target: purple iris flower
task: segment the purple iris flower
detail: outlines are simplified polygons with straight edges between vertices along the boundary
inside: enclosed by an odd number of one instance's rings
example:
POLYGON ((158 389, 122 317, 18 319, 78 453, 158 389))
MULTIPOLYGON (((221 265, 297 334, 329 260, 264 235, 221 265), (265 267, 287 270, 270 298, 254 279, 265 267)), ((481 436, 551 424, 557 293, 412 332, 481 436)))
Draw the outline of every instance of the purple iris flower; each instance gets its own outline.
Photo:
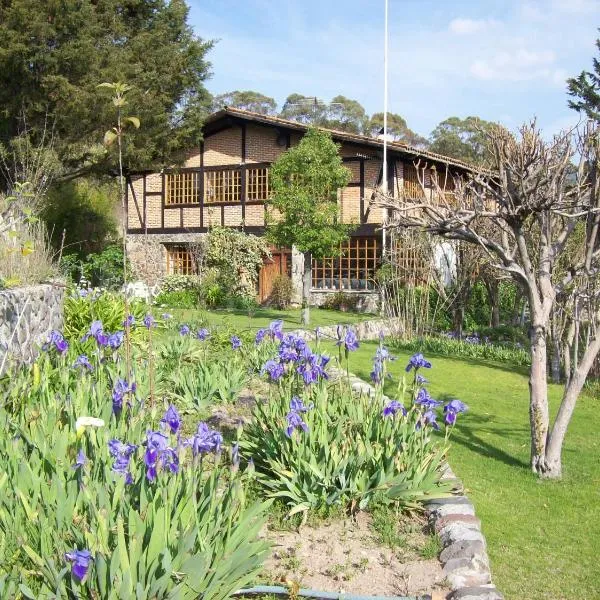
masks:
POLYGON ((87 370, 92 371, 93 367, 90 362, 87 356, 85 355, 80 355, 73 364, 73 368, 77 368, 80 367, 87 370))
POLYGON ((190 331, 190 327, 187 325, 185 324, 181 326, 179 330, 180 335, 183 336, 189 335, 190 331))
POLYGON ((283 338, 283 319, 273 321, 269 324, 268 331, 269 335, 272 340, 276 340, 281 341, 283 338))
POLYGON ((444 406, 445 421, 447 425, 454 425, 458 414, 466 412, 468 410, 468 406, 461 401, 457 399, 453 399, 444 406))
POLYGON ((401 412, 405 416, 407 413, 405 408, 400 402, 396 400, 392 400, 385 406, 381 414, 385 417, 395 416, 397 412, 401 412))
POLYGON ((111 348, 116 350, 122 345, 124 337, 124 331, 118 331, 108 336, 107 345, 111 348))
POLYGON ((115 472, 125 476, 126 483, 130 484, 133 480, 130 472, 128 471, 130 459, 137 448, 137 446, 132 444, 122 442, 117 439, 111 439, 108 443, 109 452, 114 461, 112 467, 113 472, 115 472))
POLYGON ((68 342, 66 341, 61 333, 55 330, 53 330, 50 335, 49 339, 49 343, 53 345, 60 354, 64 354, 67 350, 69 346, 68 342))
POLYGON ((80 449, 77 455, 75 463, 71 467, 76 470, 80 468, 84 467, 87 461, 84 451, 80 449))
POLYGON ((286 417, 287 421, 287 426, 285 431, 287 436, 291 437, 295 429, 300 428, 305 432, 308 432, 308 427, 301 417, 298 413, 292 410, 288 413, 286 417))
POLYGON ((430 410, 423 414, 423 420, 425 424, 425 425, 429 425, 434 429, 439 431, 440 427, 436 420, 437 419, 437 415, 434 411, 430 410))
POLYGON ((279 357, 282 362, 293 362, 298 360, 302 357, 308 357, 311 353, 310 349, 306 341, 297 335, 293 334, 287 334, 282 340, 279 347, 278 352, 279 357))
POLYGON ((344 346, 345 350, 349 352, 357 350, 359 347, 359 343, 356 334, 354 330, 350 328, 342 328, 339 325, 337 329, 338 341, 336 345, 340 346, 344 346))
POLYGON ((383 375, 383 362, 381 361, 375 360, 373 364, 373 369, 370 374, 370 378, 373 383, 378 384, 382 383, 383 375))
POLYGON ((179 430, 181 425, 181 419, 179 414, 175 406, 171 404, 166 411, 161 421, 164 426, 168 426, 170 429, 172 434, 176 434, 179 430))
POLYGON ((94 320, 96 321, 93 321, 88 332, 89 336, 96 338, 99 334, 103 332, 103 325, 102 321, 98 320, 94 320))
POLYGON ((421 386, 422 385, 428 384, 430 382, 425 377, 419 374, 418 373, 415 380, 417 385, 421 386))
POLYGON ((416 353, 410 358, 408 363, 405 369, 406 372, 410 372, 413 369, 417 370, 420 368, 431 368, 431 363, 425 359, 422 353, 416 353))
POLYGON ((436 400, 431 397, 428 391, 424 388, 420 388, 415 399, 415 403, 429 410, 437 407, 442 405, 442 402, 436 400))
POLYGON ((179 468, 179 462, 177 454, 173 448, 168 447, 168 440, 167 436, 157 431, 147 431, 146 449, 144 456, 144 461, 147 468, 146 472, 146 476, 149 481, 154 481, 156 478, 158 467, 169 470, 173 473, 177 472, 179 468))
POLYGON ((233 334, 230 339, 232 350, 236 350, 240 349, 242 345, 242 341, 238 336, 234 335, 233 334))
POLYGON ((124 328, 127 328, 132 327, 135 322, 135 318, 134 315, 129 314, 125 319, 122 324, 124 328))
POLYGON ((197 428, 196 434, 184 444, 192 446, 192 452, 194 456, 205 453, 212 452, 219 453, 223 440, 222 436, 218 431, 210 429, 210 428, 205 422, 200 422, 197 428))
POLYGON ((172 318, 172 315, 169 313, 163 313, 161 316, 162 319, 164 320, 168 320, 172 318))
POLYGON ((90 551, 86 549, 82 550, 74 549, 73 551, 65 554, 65 559, 72 563, 72 575, 80 582, 84 579, 87 574, 92 557, 90 551))
POLYGON ((284 365, 280 363, 273 359, 269 359, 263 366, 260 372, 263 376, 266 372, 269 376, 270 380, 274 382, 277 381, 284 375, 285 371, 284 365))
POLYGON ((143 322, 144 326, 148 329, 150 329, 155 326, 155 321, 152 315, 148 314, 144 317, 143 322))
POLYGON ((396 357, 391 355, 389 351, 386 347, 382 346, 379 346, 376 351, 375 358, 376 360, 385 361, 395 361, 396 357))
POLYGON ((201 341, 204 341, 208 339, 210 335, 210 334, 207 328, 202 328, 197 331, 196 337, 201 341))
POLYGON ((290 402, 290 411, 298 413, 305 413, 314 408, 314 404, 312 403, 306 406, 301 398, 297 396, 293 396, 290 402))
POLYGON ((262 328, 258 330, 255 337, 255 345, 259 345, 264 339, 267 334, 267 329, 262 328))
POLYGON ((325 370, 325 367, 329 361, 329 357, 312 353, 304 359, 296 369, 297 373, 301 375, 306 385, 309 385, 315 383, 320 379, 328 379, 328 376, 325 370))
POLYGON ((115 383, 113 387, 112 397, 113 403, 113 411, 116 415, 122 410, 123 406, 123 400, 125 395, 130 393, 134 393, 136 389, 136 385, 133 381, 130 385, 126 380, 119 378, 115 383))

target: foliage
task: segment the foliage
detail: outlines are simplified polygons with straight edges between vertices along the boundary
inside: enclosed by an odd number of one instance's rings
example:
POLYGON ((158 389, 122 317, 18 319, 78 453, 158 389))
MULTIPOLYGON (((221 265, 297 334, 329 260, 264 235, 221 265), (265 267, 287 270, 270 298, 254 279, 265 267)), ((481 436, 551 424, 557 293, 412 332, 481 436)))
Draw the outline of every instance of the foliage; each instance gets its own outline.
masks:
MULTIPOLYGON (((593 58, 593 72, 583 70, 577 77, 567 79, 568 93, 574 100, 569 100, 569 106, 578 112, 583 113, 590 119, 600 123, 600 63, 597 58, 593 58)), ((600 52, 600 39, 596 39, 596 47, 600 52)))
MULTIPOLYGON (((75 290, 65 298, 64 307, 64 334, 67 340, 78 345, 88 332, 92 322, 100 320, 106 333, 113 333, 122 329, 124 321, 128 315, 133 315, 135 321, 140 325, 146 313, 146 307, 143 303, 136 301, 126 302, 124 297, 120 294, 101 290, 75 290)), ((129 332, 133 342, 141 341, 141 329, 134 328, 129 332)), ((88 340, 86 348, 90 347, 92 340, 88 340)))
POLYGON ((237 108, 267 115, 275 114, 277 108, 277 104, 275 100, 258 92, 248 90, 242 91, 236 90, 231 92, 225 93, 214 97, 213 102, 213 110, 217 111, 225 106, 237 108))
POLYGON ((118 237, 115 209, 118 202, 118 190, 114 184, 90 179, 82 179, 75 182, 67 182, 50 188, 45 199, 41 216, 51 234, 53 245, 56 249, 64 246, 63 254, 75 253, 81 258, 92 253, 100 252, 118 237))
POLYGON ((500 345, 491 343, 478 335, 471 335, 462 340, 451 337, 452 333, 445 336, 427 336, 411 340, 405 340, 399 339, 394 341, 394 348, 401 350, 413 352, 425 352, 442 356, 450 356, 482 360, 488 360, 520 366, 528 366, 530 362, 529 350, 520 344, 500 345))
POLYGON ((55 152, 61 159, 62 176, 69 178, 94 170, 105 171, 115 164, 99 142, 112 122, 112 110, 104 102, 95 85, 109 76, 129 82, 133 88, 129 98, 145 128, 125 145, 125 163, 140 168, 171 162, 176 153, 197 143, 209 98, 203 84, 210 69, 205 57, 213 44, 196 37, 187 21, 189 9, 184 2, 165 2, 161 0, 128 6, 127 11, 115 0, 99 3, 88 0, 66 5, 51 5, 42 11, 37 3, 17 0, 0 6, 0 37, 3 41, 3 51, 0 57, 0 105, 4 106, 0 120, 0 144, 5 144, 18 133, 19 122, 25 121, 29 126, 34 149, 51 119, 55 152))
POLYGON ((186 275, 175 274, 166 276, 161 282, 160 291, 154 302, 158 305, 163 305, 176 308, 197 308, 202 299, 203 293, 203 281, 198 277, 194 275, 186 275))
POLYGON ((61 259, 60 267, 62 272, 72 282, 78 284, 85 283, 95 288, 100 287, 112 290, 118 289, 124 284, 123 271, 123 250, 121 246, 111 245, 100 252, 90 254, 83 260, 75 254, 65 254, 61 259))
POLYGON ((337 292, 334 294, 329 295, 323 304, 323 308, 333 310, 340 310, 344 312, 348 310, 355 310, 359 299, 358 295, 341 292, 337 292))
POLYGON ((276 245, 282 247, 296 247, 301 252, 310 252, 314 258, 319 259, 339 252, 339 245, 348 235, 351 227, 338 222, 337 190, 345 186, 349 179, 349 172, 343 165, 336 146, 328 133, 315 129, 310 129, 297 146, 290 149, 279 158, 273 166, 271 172, 273 195, 267 204, 268 210, 267 237, 276 245), (275 217, 272 211, 277 211, 281 218, 275 217))
POLYGON ((326 125, 327 127, 338 130, 353 133, 361 133, 365 130, 368 119, 365 109, 358 101, 350 99, 342 95, 337 95, 332 100, 329 109, 328 119, 326 125))
MULTIPOLYGON (((416 402, 426 391, 417 390, 417 367, 412 387, 400 386, 398 400, 392 401, 381 394, 382 384, 385 380, 385 364, 391 357, 385 348, 379 347, 374 366, 375 379, 379 390, 374 399, 365 394, 355 398, 345 381, 338 386, 324 386, 325 375, 318 365, 326 363, 320 355, 312 353, 299 337, 278 335, 277 325, 272 325, 263 336, 280 340, 277 357, 266 362, 262 370, 277 389, 268 402, 256 404, 251 423, 244 428, 240 443, 244 456, 253 458, 258 482, 270 496, 284 501, 290 507, 290 514, 336 506, 354 510, 366 508, 375 498, 407 507, 418 507, 425 499, 444 496, 451 486, 440 481, 440 470, 446 451, 445 445, 438 445, 426 424, 438 427, 432 412, 433 399, 430 406, 416 402), (408 410, 401 404, 403 400, 410 400, 408 410), (307 364, 312 366, 307 378, 307 364)), ((350 329, 340 333, 340 353, 345 349, 346 355, 359 347, 354 334, 350 329)))
POLYGON ((256 577, 268 547, 257 535, 264 522, 261 505, 246 506, 244 488, 247 474, 240 474, 235 457, 230 468, 220 463, 221 436, 202 423, 189 439, 180 435, 181 421, 173 406, 164 414, 147 396, 143 355, 134 356, 136 388, 128 385, 117 406, 116 395, 123 372, 122 357, 92 360, 91 370, 72 367, 76 354, 57 344, 31 367, 25 367, 2 382, 4 398, 17 399, 27 390, 27 402, 11 402, 0 407, 0 424, 7 433, 0 441, 0 453, 6 458, 0 485, 0 583, 4 597, 14 597, 18 591, 27 598, 49 597, 114 599, 134 597, 171 598, 198 598, 224 599, 256 577), (69 564, 75 550, 83 554, 83 564, 69 564))
POLYGON ((431 134, 431 143, 428 150, 474 164, 488 164, 491 158, 488 153, 486 133, 498 126, 496 124, 471 116, 464 119, 456 117, 450 117, 438 124, 431 134))
MULTIPOLYGON (((206 238, 204 249, 204 261, 206 268, 211 271, 214 278, 226 296, 254 296, 259 270, 263 263, 264 258, 270 256, 268 242, 263 238, 232 229, 218 227, 211 229, 206 238)), ((211 303, 207 301, 207 305, 218 305, 211 303)))
POLYGON ((275 277, 272 283, 272 289, 270 297, 270 302, 279 309, 283 310, 289 307, 291 303, 293 295, 293 287, 291 278, 287 274, 283 273, 275 277))
MULTIPOLYGON (((414 147, 423 148, 427 148, 428 144, 427 140, 409 128, 404 118, 399 114, 387 112, 387 135, 392 137, 396 141, 402 142, 414 147)), ((370 119, 368 126, 368 132, 371 136, 375 137, 381 133, 383 128, 384 115, 383 112, 373 113, 370 119)))
POLYGON ((57 276, 55 257, 52 251, 45 227, 36 215, 31 204, 34 199, 34 193, 30 183, 17 183, 11 195, 4 195, 0 193, 0 288, 39 283, 57 276))

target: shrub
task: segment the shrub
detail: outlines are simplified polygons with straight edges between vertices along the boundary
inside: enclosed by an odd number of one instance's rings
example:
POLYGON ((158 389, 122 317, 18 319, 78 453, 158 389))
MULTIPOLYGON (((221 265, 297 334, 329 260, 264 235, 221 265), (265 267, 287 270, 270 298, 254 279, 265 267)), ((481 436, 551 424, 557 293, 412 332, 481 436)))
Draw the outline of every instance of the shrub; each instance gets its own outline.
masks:
POLYGON ((293 287, 291 278, 287 274, 283 273, 276 276, 273 281, 270 299, 273 305, 282 310, 287 309, 291 303, 293 295, 293 287))
POLYGON ((67 254, 62 256, 60 266, 63 273, 71 282, 78 284, 84 281, 92 287, 100 287, 113 290, 120 289, 124 282, 123 269, 123 248, 118 245, 110 245, 99 253, 89 254, 85 259, 81 259, 78 254, 67 254))
POLYGON ((323 304, 323 308, 334 310, 340 310, 344 312, 350 310, 356 310, 359 297, 355 295, 342 292, 337 292, 328 297, 323 304))

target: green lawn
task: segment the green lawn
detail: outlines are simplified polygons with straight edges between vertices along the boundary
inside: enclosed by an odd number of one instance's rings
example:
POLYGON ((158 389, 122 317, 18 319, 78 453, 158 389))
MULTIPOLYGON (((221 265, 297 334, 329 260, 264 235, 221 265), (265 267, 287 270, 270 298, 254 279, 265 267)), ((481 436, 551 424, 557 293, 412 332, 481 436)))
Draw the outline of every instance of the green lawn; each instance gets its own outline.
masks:
MULTIPOLYGON (((257 329, 267 326, 272 320, 283 319, 285 330, 297 329, 301 327, 301 309, 278 310, 269 308, 259 308, 249 315, 248 311, 240 310, 228 310, 224 309, 207 311, 202 311, 191 309, 166 309, 180 322, 197 322, 201 319, 205 319, 210 326, 229 325, 237 330, 252 329, 257 329)), ((355 323, 362 320, 377 318, 377 315, 345 312, 315 308, 310 309, 310 329, 320 326, 355 323)))
MULTIPOLYGON (((600 399, 587 396, 581 398, 569 429, 563 455, 564 478, 558 482, 540 481, 529 472, 528 390, 526 372, 509 366, 429 356, 434 366, 427 374, 432 395, 440 399, 449 396, 461 398, 471 409, 460 421, 453 435, 449 460, 454 470, 462 480, 481 520, 488 543, 494 581, 508 599, 556 600, 600 598, 600 573, 598 569, 600 550, 600 438, 598 434, 600 399)), ((358 351, 352 354, 350 367, 353 372, 368 380, 376 343, 363 343, 358 351)), ((399 360, 391 365, 392 375, 402 375, 409 354, 398 353, 399 360)), ((559 386, 551 386, 552 407, 556 409, 560 394, 559 386)), ((387 393, 393 393, 396 384, 390 381, 387 393)))

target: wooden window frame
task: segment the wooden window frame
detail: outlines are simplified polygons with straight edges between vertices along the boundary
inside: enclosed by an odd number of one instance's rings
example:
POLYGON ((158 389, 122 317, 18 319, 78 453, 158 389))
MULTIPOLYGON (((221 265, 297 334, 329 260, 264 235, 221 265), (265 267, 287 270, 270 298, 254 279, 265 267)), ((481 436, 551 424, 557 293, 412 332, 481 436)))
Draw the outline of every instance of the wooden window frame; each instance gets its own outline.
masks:
POLYGON ((176 274, 181 275, 194 275, 196 272, 193 256, 189 246, 181 244, 171 244, 166 246, 167 260, 167 274, 170 275, 176 274))
POLYGON ((269 167, 261 166, 262 167, 246 166, 246 201, 251 202, 262 202, 268 200, 271 194, 271 190, 270 171, 269 167))
POLYGON ((375 281, 375 274, 380 265, 381 259, 381 243, 378 237, 355 237, 342 244, 342 254, 338 257, 330 257, 312 261, 311 282, 313 291, 352 292, 372 292, 376 290, 375 281))
POLYGON ((196 205, 200 203, 200 172, 196 171, 180 171, 182 172, 165 173, 165 197, 164 195, 165 206, 196 205))
POLYGON ((233 169, 223 169, 207 170, 204 174, 204 203, 208 205, 211 204, 239 204, 242 200, 242 181, 241 169, 237 168, 233 169))

